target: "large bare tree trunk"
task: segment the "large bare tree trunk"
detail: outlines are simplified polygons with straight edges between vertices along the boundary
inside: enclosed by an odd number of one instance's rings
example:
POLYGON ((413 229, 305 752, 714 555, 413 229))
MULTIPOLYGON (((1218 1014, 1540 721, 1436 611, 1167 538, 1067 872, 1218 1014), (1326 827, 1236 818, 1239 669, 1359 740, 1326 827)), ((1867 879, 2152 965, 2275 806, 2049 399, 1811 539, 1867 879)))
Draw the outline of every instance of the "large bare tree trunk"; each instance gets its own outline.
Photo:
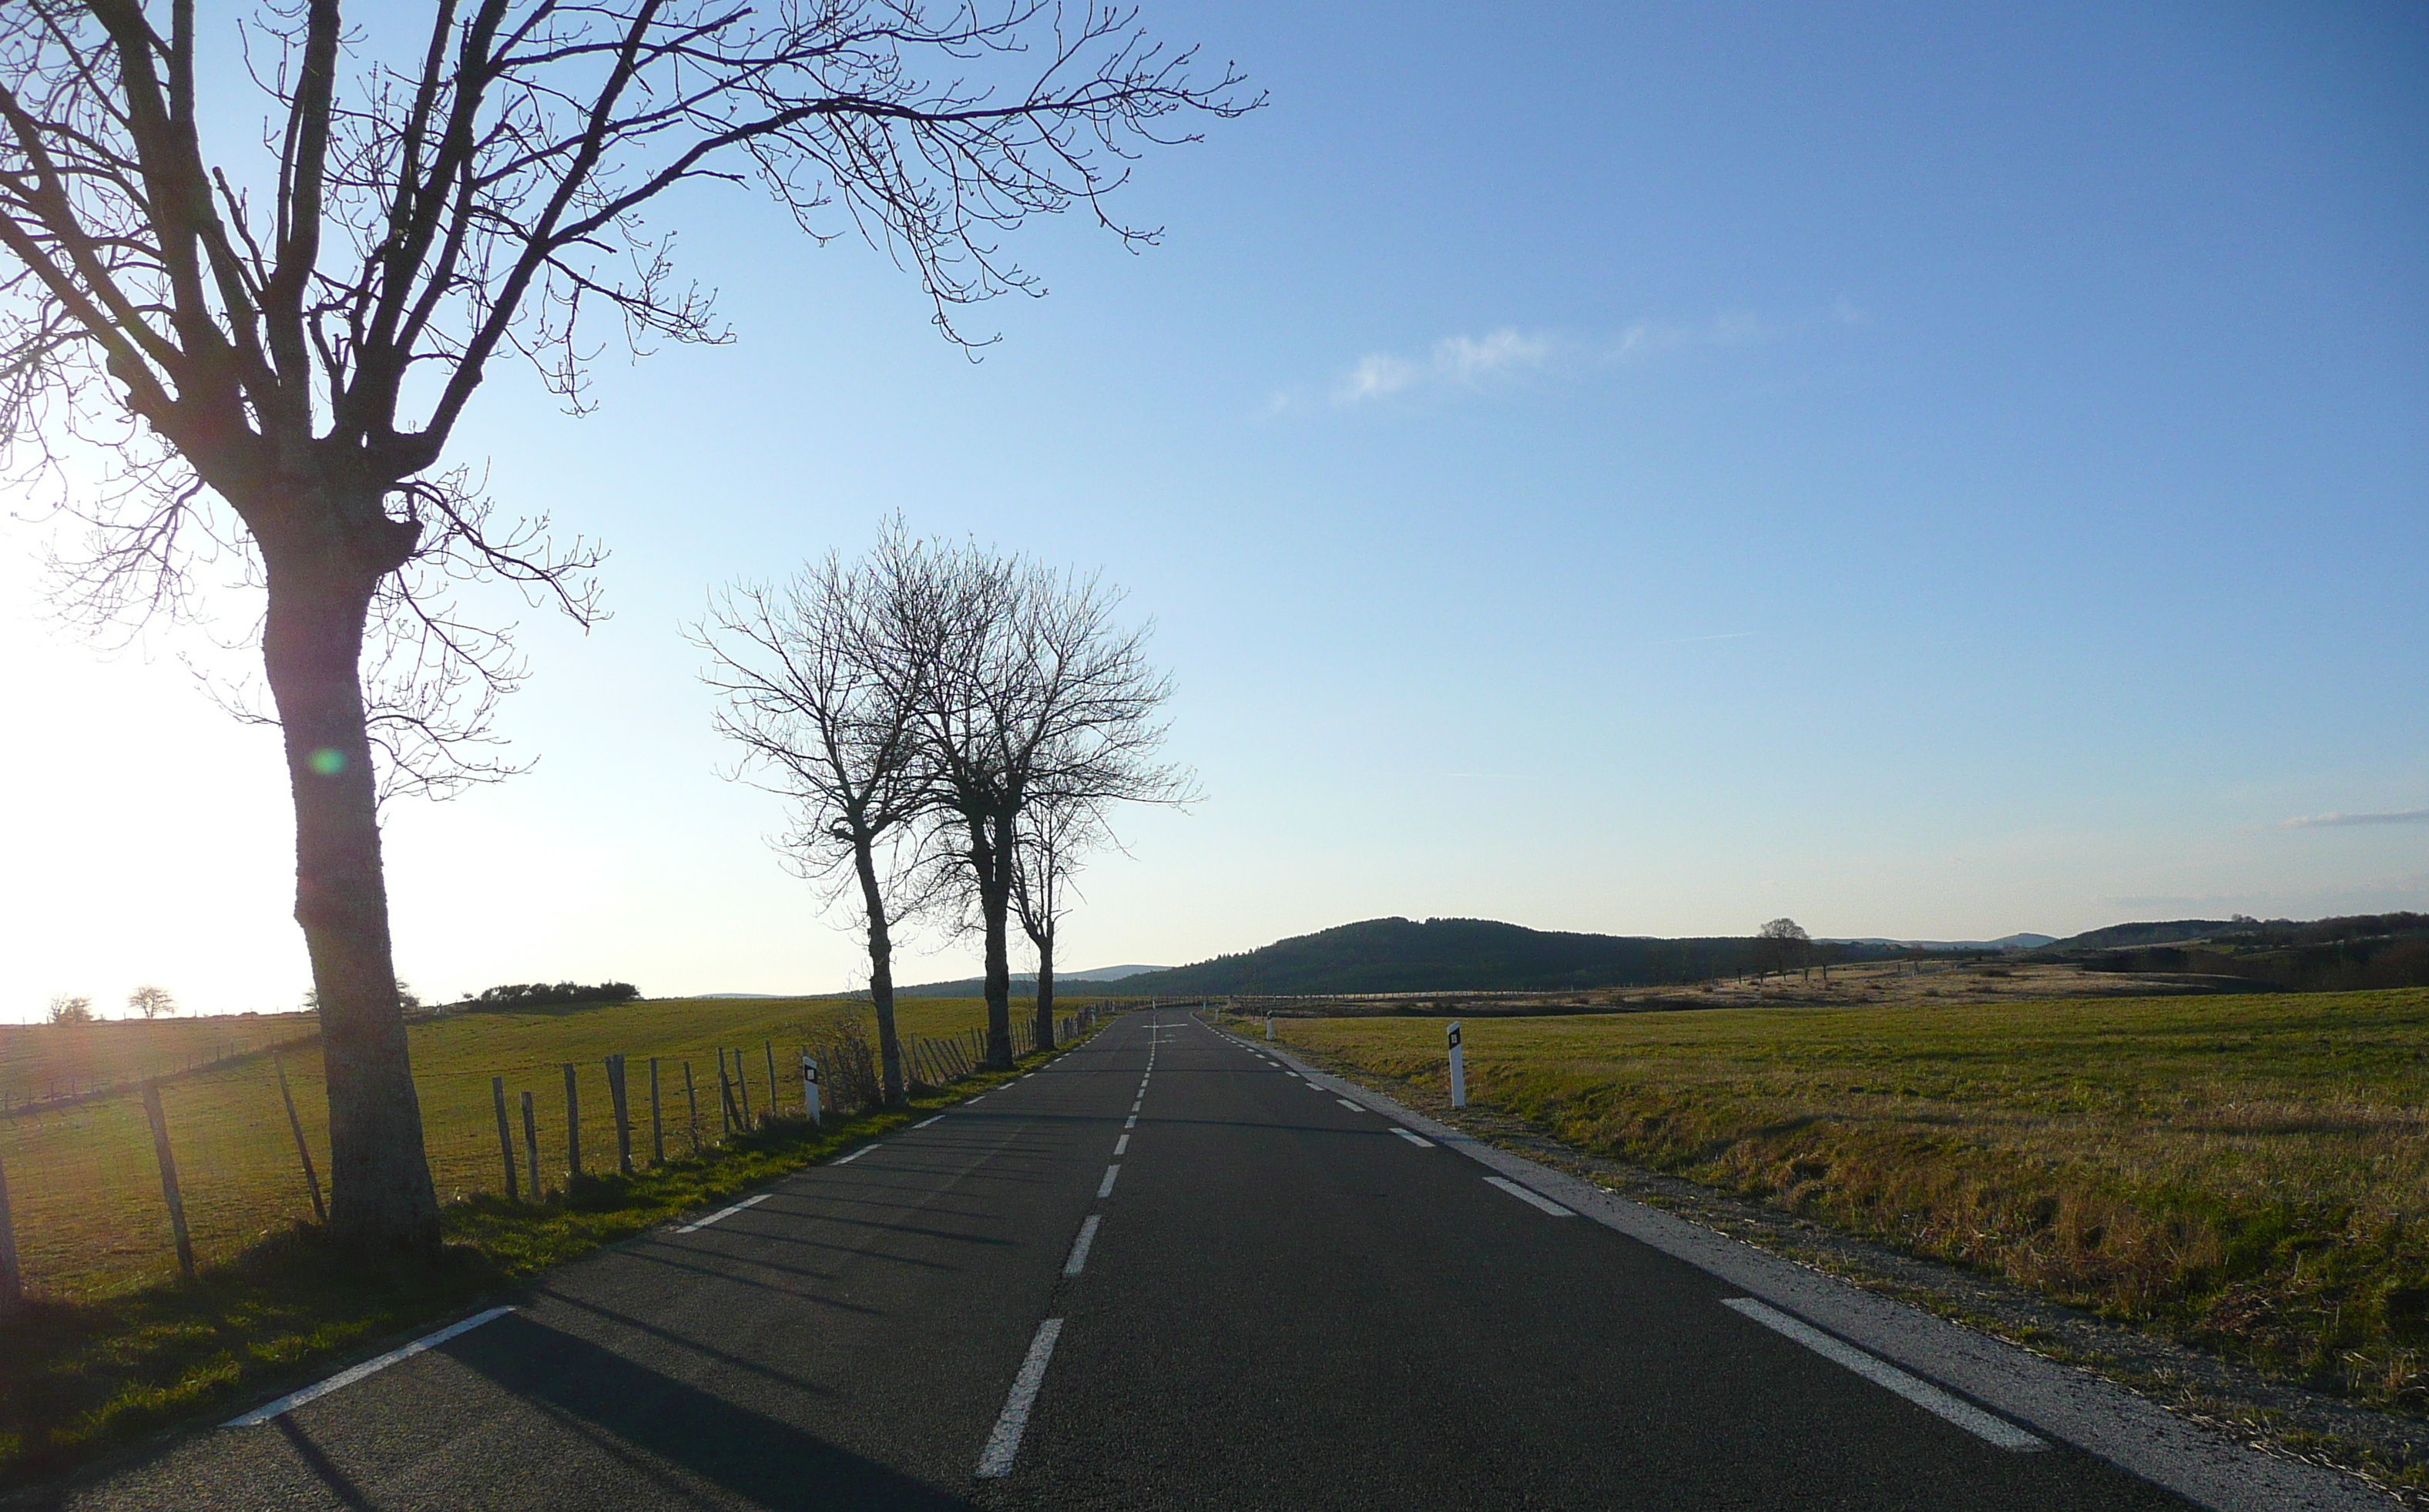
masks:
POLYGON ((1037 1044, 1040 1049, 1051 1049, 1054 1044, 1054 1005, 1053 938, 1050 931, 1042 938, 1032 937, 1039 956, 1035 1002, 1035 1019, 1037 1044))
POLYGON ((895 1019, 888 918, 884 893, 877 877, 869 845, 865 841, 855 844, 854 863, 863 889, 871 972, 870 991, 879 1031, 884 1105, 900 1106, 905 1099, 901 1054, 895 1019))
MULTIPOLYGON (((412 549, 413 528, 380 517, 375 497, 345 534, 374 538, 368 551, 330 551, 327 542, 263 540, 269 589, 263 661, 283 730, 297 826, 297 920, 306 939, 322 1031, 332 1175, 331 1228, 362 1247, 426 1251, 438 1245, 438 1216, 410 1068, 392 959, 377 812, 359 666, 366 618, 375 584, 412 549)), ((320 524, 331 514, 309 508, 296 513, 320 524)))
POLYGON ((1010 1029, 1008 926, 1010 909, 1012 848, 1009 824, 990 820, 974 827, 974 860, 981 896, 984 946, 983 986, 988 1020, 988 1060, 994 1069, 1011 1069, 1016 1060, 1010 1029))

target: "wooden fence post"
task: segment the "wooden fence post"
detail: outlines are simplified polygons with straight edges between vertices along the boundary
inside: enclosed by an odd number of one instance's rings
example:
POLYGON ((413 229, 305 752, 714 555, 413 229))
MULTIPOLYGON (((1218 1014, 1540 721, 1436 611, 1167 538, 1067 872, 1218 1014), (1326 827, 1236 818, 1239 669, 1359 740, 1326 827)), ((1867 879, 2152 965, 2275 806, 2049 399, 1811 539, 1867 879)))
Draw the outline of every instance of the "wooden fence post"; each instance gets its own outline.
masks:
POLYGON ((576 1067, 573 1063, 561 1063, 567 1108, 568 1134, 568 1159, 569 1180, 580 1177, 583 1174, 576 1067))
POLYGON ((195 1276, 195 1263, 182 1203, 181 1192, 156 1078, 142 1083, 142 1100, 154 1139, 156 1155, 181 1273, 190 1281, 195 1276))
POLYGON ((771 1121, 778 1116, 778 1090, 780 1085, 772 1051, 772 1041, 766 1041, 764 1044, 768 1091, 768 1118, 771 1121))
POLYGON ((534 1093, 527 1090, 520 1093, 520 1108, 525 1142, 526 1168, 530 1175, 531 1199, 536 1204, 545 1201, 545 1190, 540 1174, 534 1093))
POLYGON ((502 1076, 493 1076, 492 1084, 494 1111, 504 1167, 505 1195, 510 1204, 520 1201, 516 1164, 504 1084, 502 1076))
POLYGON ((687 1060, 683 1063, 686 1096, 687 1103, 690 1150, 692 1155, 697 1156, 700 1149, 700 1133, 696 1093, 691 1064, 687 1060))
POLYGON ((273 1064, 292 1135, 306 1181, 317 1222, 326 1225, 327 1216, 315 1167, 283 1067, 283 1061, 273 1049, 273 1064))
POLYGON ((612 1108, 616 1129, 620 1175, 630 1176, 633 1173, 629 1107, 625 1073, 625 1057, 620 1053, 608 1057, 606 1060, 612 1108))
POLYGON ((653 1166, 661 1166, 665 1163, 663 1125, 661 1109, 659 1059, 653 1057, 648 1060, 652 1133, 653 1166))
POLYGON ((718 1048, 719 1088, 723 1132, 732 1133, 737 1122, 736 1105, 727 1069, 725 1051, 721 1046, 718 1048))
POLYGON ((752 1111, 748 1093, 745 1064, 742 1060, 740 1047, 736 1046, 733 1054, 734 1076, 740 1106, 740 1126, 746 1130, 752 1126, 752 1111))
POLYGON ((23 1299, 22 1279, 15 1243, 5 1166, 0 1166, 0 1321, 6 1321, 20 1310, 23 1299))

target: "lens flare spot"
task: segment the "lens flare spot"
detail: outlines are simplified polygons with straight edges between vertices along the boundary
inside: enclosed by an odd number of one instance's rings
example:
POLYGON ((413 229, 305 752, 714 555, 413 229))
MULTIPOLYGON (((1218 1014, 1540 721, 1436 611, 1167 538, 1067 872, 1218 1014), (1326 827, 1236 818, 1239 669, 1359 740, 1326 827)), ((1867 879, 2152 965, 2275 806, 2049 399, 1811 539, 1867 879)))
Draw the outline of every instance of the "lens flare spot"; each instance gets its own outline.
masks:
POLYGON ((313 751, 307 759, 307 764, 314 773, 325 777, 333 777, 339 774, 345 769, 347 763, 344 753, 333 748, 322 748, 313 751))

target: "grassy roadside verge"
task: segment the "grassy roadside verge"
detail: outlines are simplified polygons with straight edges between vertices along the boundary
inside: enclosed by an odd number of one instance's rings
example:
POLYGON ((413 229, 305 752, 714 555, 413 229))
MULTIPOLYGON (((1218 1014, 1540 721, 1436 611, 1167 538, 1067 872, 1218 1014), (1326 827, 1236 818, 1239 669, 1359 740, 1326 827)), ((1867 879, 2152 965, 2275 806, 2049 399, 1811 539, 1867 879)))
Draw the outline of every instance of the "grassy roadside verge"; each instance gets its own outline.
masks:
POLYGON ((436 1263, 368 1264, 339 1250, 309 1224, 285 1228, 189 1285, 160 1285, 92 1301, 35 1303, 0 1336, 0 1492, 73 1469, 145 1434, 308 1380, 487 1300, 508 1298, 525 1279, 817 1162, 1015 1079, 1086 1040, 1083 1034, 1052 1052, 1023 1057, 1012 1072, 978 1075, 901 1110, 867 1113, 818 1128, 800 1121, 776 1123, 636 1175, 587 1178, 541 1206, 512 1205, 486 1193, 450 1202, 441 1213, 447 1249, 436 1263))

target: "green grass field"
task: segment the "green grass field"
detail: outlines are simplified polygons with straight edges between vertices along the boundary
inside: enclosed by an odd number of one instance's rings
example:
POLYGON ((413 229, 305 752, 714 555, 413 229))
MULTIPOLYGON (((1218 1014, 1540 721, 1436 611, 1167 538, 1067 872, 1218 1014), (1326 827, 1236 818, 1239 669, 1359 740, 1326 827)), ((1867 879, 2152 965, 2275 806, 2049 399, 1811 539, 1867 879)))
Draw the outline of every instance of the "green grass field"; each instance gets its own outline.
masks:
MULTIPOLYGON (((718 1047, 740 1050, 753 1111, 765 1109, 767 1045, 772 1041, 782 1087, 780 1111, 799 1113, 798 1048, 822 1016, 856 1011, 874 1027, 868 1006, 832 999, 676 999, 520 1012, 467 1013, 415 1023, 407 1030, 431 1164, 442 1202, 504 1191, 489 1078, 504 1076, 520 1162, 520 1092, 535 1093, 542 1175, 552 1188, 565 1183, 567 1147, 562 1062, 576 1065, 585 1171, 614 1172, 616 1147, 604 1057, 626 1055, 636 1161, 650 1158, 646 1060, 658 1057, 669 1158, 689 1152, 689 1109, 683 1094, 683 1063, 692 1066, 703 1140, 716 1140, 721 1126, 715 1069, 718 1047)), ((52 1298, 99 1298, 174 1275, 174 1255, 143 1107, 133 1091, 0 1119, 0 1167, 7 1175, 22 1268, 29 1290, 52 1298)), ((224 1260, 311 1214, 310 1200, 270 1060, 267 1056, 182 1075, 160 1088, 193 1244, 202 1264, 224 1260)), ((317 1042, 285 1053, 286 1071, 324 1191, 327 1178, 326 1103, 317 1042)), ((897 1020, 903 1035, 950 1036, 984 1022, 980 999, 932 999, 901 1003, 897 1020)), ((284 1020, 285 1028, 268 1039, 290 1039, 303 1023, 284 1020)), ((197 1030, 209 1022, 150 1027, 197 1030)))
MULTIPOLYGON (((1472 1101, 1534 1123, 1572 1145, 1754 1197, 1908 1250, 1999 1274, 2073 1304, 2216 1349, 2274 1372, 2386 1406, 2429 1406, 2429 989, 2375 992, 1773 1011, 1750 1009, 1469 1022, 1464 1034, 1472 1101)), ((1277 1020, 1280 1037, 1361 1073, 1441 1089, 1448 1073, 1439 1020, 1277 1020)))
POLYGON ((310 1035, 317 1026, 308 1012, 189 1019, 113 1020, 76 1026, 0 1025, 0 1109, 13 1108, 31 1099, 80 1093, 97 1083, 122 1084, 183 1071, 217 1059, 310 1035))

